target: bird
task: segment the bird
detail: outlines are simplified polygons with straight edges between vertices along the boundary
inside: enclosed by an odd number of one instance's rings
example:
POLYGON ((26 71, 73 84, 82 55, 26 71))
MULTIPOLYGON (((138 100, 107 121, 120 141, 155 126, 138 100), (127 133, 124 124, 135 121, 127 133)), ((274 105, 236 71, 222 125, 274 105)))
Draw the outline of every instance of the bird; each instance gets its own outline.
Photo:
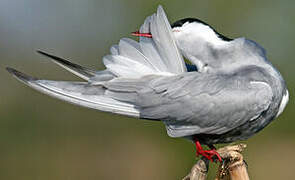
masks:
POLYGON ((74 104, 103 111, 124 115, 146 120, 163 122, 170 137, 187 139, 195 143, 197 156, 201 155, 212 161, 223 161, 213 145, 224 143, 230 143, 240 140, 246 140, 261 130, 282 113, 289 99, 289 95, 285 81, 279 72, 266 57, 266 51, 256 42, 243 38, 230 39, 220 34, 212 27, 206 23, 195 18, 187 18, 177 21, 171 25, 161 4, 155 13, 146 18, 139 31, 131 34, 140 37, 138 41, 128 38, 122 38, 117 45, 113 45, 110 49, 110 55, 103 56, 103 63, 107 69, 99 71, 87 68, 64 59, 42 51, 37 52, 51 59, 55 63, 85 80, 81 82, 76 82, 45 80, 32 77, 12 68, 6 68, 10 73, 20 81, 37 90, 46 94, 74 104), (207 145, 210 149, 205 151, 201 145, 207 145), (191 63, 186 63, 185 58, 191 63))

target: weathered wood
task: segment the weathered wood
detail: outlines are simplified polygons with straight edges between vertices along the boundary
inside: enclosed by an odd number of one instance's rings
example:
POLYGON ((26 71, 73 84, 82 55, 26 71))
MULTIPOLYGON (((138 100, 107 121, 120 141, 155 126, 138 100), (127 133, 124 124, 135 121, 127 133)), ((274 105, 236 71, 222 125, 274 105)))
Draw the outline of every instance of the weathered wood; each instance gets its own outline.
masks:
MULTIPOLYGON (((247 166, 245 162, 241 153, 246 147, 246 145, 244 144, 237 144, 239 145, 228 146, 218 149, 217 151, 222 158, 223 160, 218 169, 218 171, 215 180, 249 180, 249 178, 247 170, 247 166)), ((189 175, 182 179, 185 180, 205 180, 207 176, 208 168, 209 161, 203 158, 202 158, 194 165, 189 175)))
POLYGON ((245 162, 243 161, 239 161, 234 163, 229 166, 229 175, 231 179, 232 180, 248 180, 250 179, 247 171, 247 166, 245 162))
POLYGON ((208 171, 208 167, 209 163, 207 159, 201 158, 192 168, 190 173, 185 177, 184 176, 183 180, 206 180, 208 171))
POLYGON ((229 180, 227 179, 236 180, 249 180, 249 178, 247 170, 247 166, 245 162, 241 153, 246 147, 246 145, 244 144, 238 144, 240 145, 228 146, 224 147, 217 150, 221 157, 223 158, 224 162, 220 164, 216 179, 221 180, 229 180))

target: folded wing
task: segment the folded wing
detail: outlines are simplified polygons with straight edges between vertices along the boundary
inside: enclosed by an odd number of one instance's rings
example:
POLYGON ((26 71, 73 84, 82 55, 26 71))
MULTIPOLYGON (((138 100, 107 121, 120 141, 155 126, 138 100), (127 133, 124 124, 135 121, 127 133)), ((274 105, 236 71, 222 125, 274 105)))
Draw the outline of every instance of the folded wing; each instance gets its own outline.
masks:
POLYGON ((171 137, 178 137, 189 136, 195 134, 222 134, 249 121, 257 119, 263 112, 267 110, 272 100, 272 91, 269 85, 264 82, 252 82, 246 79, 242 76, 233 76, 233 77, 222 75, 200 74, 195 72, 193 73, 187 73, 171 77, 147 77, 145 83, 140 81, 136 82, 134 80, 126 81, 116 80, 106 83, 107 91, 108 96, 118 100, 133 104, 140 110, 140 117, 146 119, 161 120, 166 124, 168 133, 171 137))

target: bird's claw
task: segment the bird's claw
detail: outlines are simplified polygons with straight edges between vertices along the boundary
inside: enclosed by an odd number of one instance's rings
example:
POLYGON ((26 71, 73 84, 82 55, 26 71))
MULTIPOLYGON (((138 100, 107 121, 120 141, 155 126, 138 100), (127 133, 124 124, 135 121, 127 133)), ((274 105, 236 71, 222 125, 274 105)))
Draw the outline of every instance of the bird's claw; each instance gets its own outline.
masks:
POLYGON ((210 150, 205 150, 201 149, 197 151, 196 156, 198 157, 200 155, 204 156, 206 158, 212 162, 214 162, 215 159, 212 158, 215 156, 216 156, 218 161, 221 162, 222 162, 222 159, 218 152, 214 149, 210 150))
POLYGON ((199 141, 197 140, 195 140, 196 150, 196 156, 198 157, 200 155, 204 156, 206 158, 212 162, 214 162, 215 158, 214 160, 213 157, 216 156, 218 161, 221 162, 222 162, 222 159, 218 152, 216 150, 214 146, 210 146, 211 150, 204 150, 201 145, 199 141))

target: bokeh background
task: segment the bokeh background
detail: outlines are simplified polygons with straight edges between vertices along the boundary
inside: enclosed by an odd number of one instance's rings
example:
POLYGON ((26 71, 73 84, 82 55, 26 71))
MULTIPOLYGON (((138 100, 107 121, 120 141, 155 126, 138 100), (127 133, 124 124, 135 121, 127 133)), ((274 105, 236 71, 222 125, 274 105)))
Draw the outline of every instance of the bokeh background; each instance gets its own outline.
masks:
MULTIPOLYGON (((119 116, 79 107, 48 97, 33 90, 18 82, 6 72, 5 67, 10 66, 38 77, 57 80, 80 80, 36 53, 35 50, 40 49, 70 59, 74 62, 93 68, 103 69, 101 58, 108 53, 109 47, 139 28, 146 16, 151 15, 159 4, 163 5, 171 22, 186 17, 197 17, 210 24, 223 34, 232 38, 243 36, 258 42, 267 50, 269 59, 279 70, 286 80, 290 94, 290 101, 283 114, 260 133, 247 141, 248 147, 245 153, 245 158, 248 162, 250 176, 254 179, 294 179, 295 143, 295 106, 293 98, 295 83, 295 61, 294 57, 295 39, 295 1, 291 0, 270 1, 266 0, 249 0, 245 1, 229 0, 169 0, 161 1, 151 0, 147 1, 141 0, 30 0, 23 1, 10 0, 0 0, 0 159, 0 179, 7 180, 62 180, 133 179, 181 179, 190 169, 195 162, 195 150, 193 144, 183 139, 172 139, 167 136, 164 126, 158 122, 152 122, 119 116)), ((211 171, 208 179, 213 179, 215 165, 210 165, 211 171)))

